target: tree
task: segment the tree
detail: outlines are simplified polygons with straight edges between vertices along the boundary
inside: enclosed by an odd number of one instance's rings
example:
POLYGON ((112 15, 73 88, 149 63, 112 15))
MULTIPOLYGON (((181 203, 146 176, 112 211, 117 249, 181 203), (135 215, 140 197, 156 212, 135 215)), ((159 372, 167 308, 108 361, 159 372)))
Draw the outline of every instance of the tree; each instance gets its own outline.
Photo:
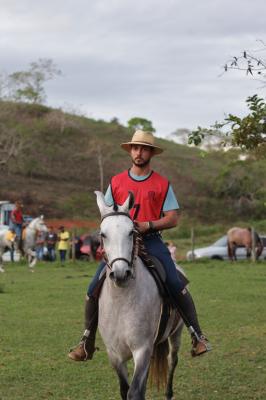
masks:
POLYGON ((249 114, 242 118, 231 114, 228 115, 223 122, 214 124, 211 128, 205 128, 199 127, 190 133, 188 143, 191 144, 200 145, 204 140, 205 138, 216 134, 220 132, 222 138, 221 142, 224 146, 228 145, 239 148, 246 151, 255 151, 258 156, 266 157, 266 104, 264 100, 255 95, 247 98, 246 102, 249 109, 249 114))
POLYGON ((39 103, 41 104, 45 102, 46 96, 44 86, 45 82, 52 79, 56 76, 61 75, 61 71, 59 70, 51 59, 40 59, 36 62, 31 62, 28 70, 22 71, 17 71, 11 74, 7 75, 3 83, 3 77, 0 85, 2 88, 2 93, 4 87, 4 94, 3 98, 15 101, 23 101, 31 103, 39 103))
POLYGON ((224 67, 224 72, 228 72, 230 70, 236 70, 245 71, 247 76, 248 75, 252 76, 257 79, 259 76, 259 80, 266 84, 266 62, 262 57, 257 57, 256 53, 266 51, 266 44, 261 40, 259 40, 262 46, 261 48, 257 49, 252 52, 245 50, 239 55, 232 58, 225 63, 224 67))
MULTIPOLYGON (((246 102, 249 110, 249 114, 242 118, 232 114, 230 114, 220 123, 217 122, 209 128, 205 128, 199 127, 188 135, 188 143, 198 145, 202 144, 205 139, 213 135, 219 131, 221 131, 223 137, 222 144, 240 148, 242 150, 255 152, 257 157, 266 157, 266 104, 264 99, 255 94, 255 95, 247 98, 246 102)), ((224 72, 234 69, 244 71, 252 77, 259 76, 261 81, 266 85, 266 61, 258 57, 255 53, 261 51, 266 51, 266 46, 264 42, 260 41, 263 46, 262 49, 255 50, 254 54, 246 50, 239 56, 235 56, 224 65, 224 72)))
POLYGON ((153 126, 151 121, 144 118, 136 117, 134 117, 127 122, 129 129, 133 131, 140 129, 144 131, 156 132, 154 131, 156 131, 153 126))

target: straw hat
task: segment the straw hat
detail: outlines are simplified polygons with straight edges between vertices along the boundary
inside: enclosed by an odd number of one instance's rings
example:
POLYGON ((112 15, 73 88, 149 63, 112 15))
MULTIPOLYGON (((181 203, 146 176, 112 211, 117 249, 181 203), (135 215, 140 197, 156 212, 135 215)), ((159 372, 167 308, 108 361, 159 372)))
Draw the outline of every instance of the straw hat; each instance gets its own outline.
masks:
POLYGON ((159 154, 163 152, 163 149, 155 145, 155 138, 152 133, 147 131, 137 130, 134 134, 131 141, 130 142, 122 143, 121 146, 125 151, 130 152, 131 148, 131 145, 142 145, 152 147, 154 150, 154 154, 159 154))

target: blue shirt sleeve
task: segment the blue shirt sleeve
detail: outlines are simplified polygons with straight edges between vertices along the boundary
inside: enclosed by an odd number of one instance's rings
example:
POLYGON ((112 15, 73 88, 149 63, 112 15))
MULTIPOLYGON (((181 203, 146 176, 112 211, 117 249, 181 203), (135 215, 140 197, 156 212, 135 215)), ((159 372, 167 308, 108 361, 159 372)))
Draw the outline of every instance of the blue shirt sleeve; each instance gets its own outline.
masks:
POLYGON ((170 184, 168 190, 167 194, 163 207, 163 211, 167 211, 179 209, 180 208, 177 200, 172 187, 170 184))

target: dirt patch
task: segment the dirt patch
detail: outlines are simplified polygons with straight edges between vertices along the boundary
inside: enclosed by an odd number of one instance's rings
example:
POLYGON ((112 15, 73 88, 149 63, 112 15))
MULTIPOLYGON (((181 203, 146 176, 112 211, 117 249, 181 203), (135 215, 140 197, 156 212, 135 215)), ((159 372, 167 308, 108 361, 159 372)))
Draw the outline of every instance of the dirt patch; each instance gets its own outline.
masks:
POLYGON ((52 226, 57 229, 61 226, 63 226, 67 229, 73 229, 86 228, 96 230, 99 226, 99 222, 97 221, 91 221, 75 219, 74 220, 66 219, 46 219, 45 221, 47 225, 48 226, 52 226))

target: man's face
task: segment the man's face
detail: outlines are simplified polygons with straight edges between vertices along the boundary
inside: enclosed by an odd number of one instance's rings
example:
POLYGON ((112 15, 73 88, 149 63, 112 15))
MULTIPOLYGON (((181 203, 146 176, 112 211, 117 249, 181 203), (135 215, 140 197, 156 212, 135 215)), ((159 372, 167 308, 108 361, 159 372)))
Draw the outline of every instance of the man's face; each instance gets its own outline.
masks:
POLYGON ((153 153, 153 148, 149 146, 141 145, 133 145, 132 144, 130 153, 131 155, 132 161, 134 165, 140 167, 144 167, 149 164, 151 157, 152 159, 153 153))

